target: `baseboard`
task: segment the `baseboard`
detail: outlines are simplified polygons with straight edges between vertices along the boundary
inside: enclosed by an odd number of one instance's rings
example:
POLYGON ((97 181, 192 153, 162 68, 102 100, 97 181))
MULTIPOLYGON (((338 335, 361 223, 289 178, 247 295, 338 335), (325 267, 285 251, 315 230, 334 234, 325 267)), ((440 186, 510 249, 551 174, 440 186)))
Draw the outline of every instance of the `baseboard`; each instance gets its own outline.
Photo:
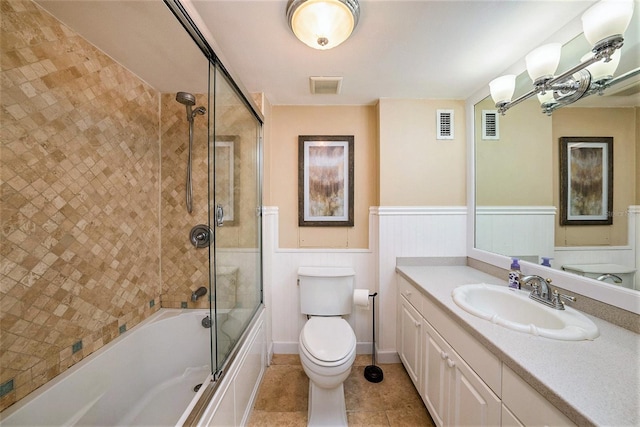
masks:
POLYGON ((401 363, 401 362, 400 358, 397 352, 392 350, 393 351, 378 351, 377 356, 377 362, 381 364, 390 364, 401 363))

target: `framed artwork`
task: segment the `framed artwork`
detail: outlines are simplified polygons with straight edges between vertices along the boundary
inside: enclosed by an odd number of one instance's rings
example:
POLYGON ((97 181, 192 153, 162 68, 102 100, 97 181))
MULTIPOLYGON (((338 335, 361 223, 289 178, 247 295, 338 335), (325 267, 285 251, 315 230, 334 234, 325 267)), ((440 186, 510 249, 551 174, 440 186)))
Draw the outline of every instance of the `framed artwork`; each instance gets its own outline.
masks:
POLYGON ((222 208, 223 215, 222 219, 226 225, 237 225, 236 210, 236 205, 238 197, 239 181, 239 176, 237 175, 236 160, 238 153, 236 141, 237 136, 217 136, 215 143, 215 199, 216 205, 222 208))
POLYGON ((353 226, 354 174, 354 135, 349 136, 298 136, 298 158, 299 162, 298 179, 298 208, 299 226, 353 226))
POLYGON ((612 225, 613 197, 613 137, 560 137, 560 225, 612 225))

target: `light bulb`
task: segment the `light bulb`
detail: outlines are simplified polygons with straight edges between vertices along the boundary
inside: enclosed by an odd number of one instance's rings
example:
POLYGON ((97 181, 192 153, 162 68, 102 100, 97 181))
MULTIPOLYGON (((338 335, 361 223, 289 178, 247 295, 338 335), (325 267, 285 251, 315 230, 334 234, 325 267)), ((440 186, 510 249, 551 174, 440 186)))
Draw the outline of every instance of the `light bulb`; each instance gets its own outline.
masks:
POLYGON ((512 97, 515 90, 515 83, 516 75, 506 75, 497 78, 491 81, 489 85, 492 98, 496 105, 510 102, 512 97))
MULTIPOLYGON (((612 79, 615 72, 619 64, 621 56, 621 54, 619 49, 612 54, 609 62, 601 60, 586 67, 586 69, 590 72, 593 81, 600 82, 612 79)), ((588 53, 581 58, 581 62, 584 62, 593 57, 593 53, 588 53)))
POLYGON ((599 42, 610 37, 618 35, 622 36, 626 30, 629 24, 633 14, 634 4, 633 0, 601 0, 585 12, 582 16, 583 29, 585 37, 593 47, 599 42))
POLYGON ((553 77, 559 64, 562 45, 559 43, 551 43, 539 47, 530 52, 525 58, 528 73, 534 83, 542 79, 548 79, 553 77))

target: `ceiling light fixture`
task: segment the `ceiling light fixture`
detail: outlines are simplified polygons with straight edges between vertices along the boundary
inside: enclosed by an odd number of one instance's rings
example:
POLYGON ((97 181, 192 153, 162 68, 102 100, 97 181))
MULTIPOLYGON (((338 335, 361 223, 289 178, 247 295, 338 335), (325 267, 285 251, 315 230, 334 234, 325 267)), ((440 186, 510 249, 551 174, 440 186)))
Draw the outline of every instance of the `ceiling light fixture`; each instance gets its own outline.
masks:
POLYGON ((511 99, 515 90, 515 75, 503 76, 493 80, 490 84, 491 95, 500 113, 504 114, 508 109, 537 94, 543 111, 549 115, 556 109, 574 102, 581 98, 597 93, 601 95, 605 89, 640 73, 640 69, 635 69, 616 78, 612 78, 620 59, 620 49, 624 43, 623 35, 629 25, 633 12, 634 0, 601 0, 586 11, 582 17, 584 35, 592 47, 592 51, 583 57, 581 63, 559 75, 555 75, 560 60, 561 46, 558 42, 539 47, 525 57, 526 67, 534 86, 532 90, 512 101, 511 99))
POLYGON ((310 47, 321 50, 326 50, 337 46, 348 39, 358 23, 360 11, 358 0, 289 0, 286 11, 287 19, 289 26, 297 38, 310 47))

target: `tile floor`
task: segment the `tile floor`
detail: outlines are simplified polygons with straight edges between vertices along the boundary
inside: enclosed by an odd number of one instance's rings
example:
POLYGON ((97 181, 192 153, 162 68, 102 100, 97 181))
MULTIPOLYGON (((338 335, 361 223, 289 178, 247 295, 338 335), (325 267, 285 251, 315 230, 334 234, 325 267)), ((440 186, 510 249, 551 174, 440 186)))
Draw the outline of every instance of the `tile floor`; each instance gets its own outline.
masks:
MULTIPOLYGON (((380 364, 385 377, 381 383, 370 383, 363 376, 364 367, 371 363, 370 355, 358 355, 355 361, 350 375, 344 384, 348 422, 349 426, 435 426, 405 370, 401 364, 380 364)), ((270 426, 306 426, 307 420, 308 390, 308 379, 300 363, 298 355, 274 355, 272 363, 267 369, 258 393, 253 411, 249 421, 249 427, 270 426)))

